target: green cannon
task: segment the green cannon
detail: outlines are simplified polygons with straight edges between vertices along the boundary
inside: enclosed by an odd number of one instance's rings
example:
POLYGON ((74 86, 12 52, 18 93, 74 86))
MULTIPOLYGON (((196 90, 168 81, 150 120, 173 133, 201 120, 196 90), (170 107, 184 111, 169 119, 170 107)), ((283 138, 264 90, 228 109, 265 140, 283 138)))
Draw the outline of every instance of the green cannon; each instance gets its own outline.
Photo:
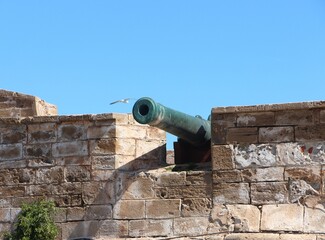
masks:
POLYGON ((194 117, 189 115, 164 106, 147 97, 144 97, 137 100, 134 105, 132 111, 134 119, 141 124, 147 124, 156 127, 174 135, 179 138, 178 143, 179 143, 176 147, 174 142, 175 154, 175 163, 177 156, 182 155, 182 159, 177 162, 197 162, 207 161, 205 156, 203 160, 188 160, 193 157, 184 155, 185 151, 189 153, 193 150, 195 152, 204 152, 204 155, 208 151, 210 154, 211 126, 210 120, 205 120, 200 117, 194 117))

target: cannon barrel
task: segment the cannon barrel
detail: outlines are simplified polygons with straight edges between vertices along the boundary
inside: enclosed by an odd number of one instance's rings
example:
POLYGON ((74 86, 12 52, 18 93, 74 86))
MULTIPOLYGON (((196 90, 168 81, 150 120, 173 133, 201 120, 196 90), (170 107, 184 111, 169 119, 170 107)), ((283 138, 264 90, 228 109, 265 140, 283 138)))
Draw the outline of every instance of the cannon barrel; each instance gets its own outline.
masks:
POLYGON ((172 109, 164 106, 156 102, 152 98, 144 97, 137 100, 133 107, 132 111, 134 119, 138 122, 142 124, 148 124, 156 127, 174 135, 187 142, 197 147, 205 145, 210 142, 211 136, 211 124, 209 120, 205 120, 200 117, 194 117, 189 115, 172 109))

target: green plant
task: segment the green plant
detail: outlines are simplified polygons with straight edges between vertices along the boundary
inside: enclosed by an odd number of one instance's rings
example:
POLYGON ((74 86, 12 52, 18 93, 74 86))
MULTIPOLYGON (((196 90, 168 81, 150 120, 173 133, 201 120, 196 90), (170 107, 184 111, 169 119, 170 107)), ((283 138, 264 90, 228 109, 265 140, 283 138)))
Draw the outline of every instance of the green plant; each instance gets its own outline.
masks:
POLYGON ((54 202, 42 200, 28 204, 23 204, 21 212, 18 214, 17 221, 14 226, 14 230, 10 233, 5 236, 5 240, 54 240, 58 233, 58 229, 53 220, 54 214, 56 210, 54 202))

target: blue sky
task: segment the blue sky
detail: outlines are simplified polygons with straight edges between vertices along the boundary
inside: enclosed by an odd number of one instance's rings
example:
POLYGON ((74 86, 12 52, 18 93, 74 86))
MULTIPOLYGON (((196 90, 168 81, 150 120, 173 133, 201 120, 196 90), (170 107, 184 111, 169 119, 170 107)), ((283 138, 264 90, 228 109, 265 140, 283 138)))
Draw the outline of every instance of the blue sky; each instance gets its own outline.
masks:
POLYGON ((207 119, 212 107, 223 106, 264 104, 319 100, 325 100, 325 0, 280 0, 264 1, 260 0, 230 1, 204 0, 200 1, 182 0, 147 1, 141 0, 110 1, 106 0, 87 1, 77 0, 36 1, 0 0, 0 88, 35 95, 58 106, 60 115, 116 112, 123 113, 131 112, 133 103, 109 105, 114 100, 129 97, 136 99, 145 96, 151 97, 162 104, 192 115, 200 115, 207 119))

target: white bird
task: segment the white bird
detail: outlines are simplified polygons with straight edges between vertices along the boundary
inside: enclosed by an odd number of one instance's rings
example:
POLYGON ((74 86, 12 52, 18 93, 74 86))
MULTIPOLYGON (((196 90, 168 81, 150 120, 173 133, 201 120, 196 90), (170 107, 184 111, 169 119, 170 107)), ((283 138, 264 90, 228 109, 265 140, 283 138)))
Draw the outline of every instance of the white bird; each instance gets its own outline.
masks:
POLYGON ((126 99, 121 99, 110 103, 110 105, 118 103, 129 103, 129 100, 132 98, 124 98, 126 99))

